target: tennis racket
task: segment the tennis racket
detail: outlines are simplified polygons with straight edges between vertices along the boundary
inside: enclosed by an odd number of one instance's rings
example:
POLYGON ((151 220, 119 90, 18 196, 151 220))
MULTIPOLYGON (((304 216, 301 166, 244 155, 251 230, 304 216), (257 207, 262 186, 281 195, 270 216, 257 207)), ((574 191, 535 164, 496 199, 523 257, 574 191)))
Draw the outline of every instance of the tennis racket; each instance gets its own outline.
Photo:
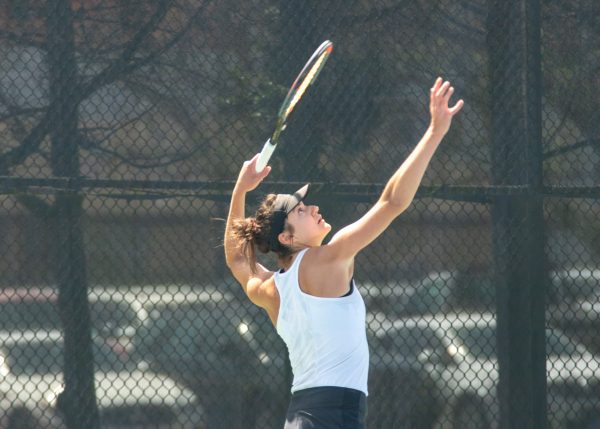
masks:
POLYGON ((256 166, 256 171, 261 172, 266 166, 278 143, 281 132, 286 128, 289 116, 308 88, 316 79, 333 49, 333 44, 329 41, 324 41, 312 55, 301 71, 292 85, 285 98, 278 113, 276 125, 273 134, 265 143, 260 153, 256 166))

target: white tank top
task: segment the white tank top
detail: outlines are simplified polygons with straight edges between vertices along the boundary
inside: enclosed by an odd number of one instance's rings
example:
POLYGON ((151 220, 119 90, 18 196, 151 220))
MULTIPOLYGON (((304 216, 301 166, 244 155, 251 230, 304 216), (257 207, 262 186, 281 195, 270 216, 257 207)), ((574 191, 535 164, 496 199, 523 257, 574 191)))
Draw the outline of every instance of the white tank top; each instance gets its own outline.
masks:
POLYGON ((276 271, 274 280, 280 296, 280 304, 277 322, 277 331, 287 346, 293 373, 292 392, 313 387, 333 386, 352 388, 368 394, 367 385, 369 358, 365 321, 366 310, 362 297, 354 284, 350 295, 336 298, 325 298, 313 296, 305 293, 299 288, 299 269, 300 263, 307 249, 303 249, 297 256, 289 270, 283 273, 276 271))

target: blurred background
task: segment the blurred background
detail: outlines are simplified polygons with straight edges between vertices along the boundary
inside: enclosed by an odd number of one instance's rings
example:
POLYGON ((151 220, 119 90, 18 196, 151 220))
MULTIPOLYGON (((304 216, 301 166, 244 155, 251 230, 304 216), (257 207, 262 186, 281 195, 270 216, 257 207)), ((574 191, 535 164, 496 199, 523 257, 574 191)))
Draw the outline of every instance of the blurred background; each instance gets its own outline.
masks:
POLYGON ((336 230, 364 214, 429 125, 428 92, 437 75, 450 80, 465 105, 432 161, 413 205, 375 242, 356 258, 355 280, 367 304, 371 360, 368 424, 370 428, 600 428, 600 90, 600 3, 594 0, 370 0, 251 0, 78 0, 5 0, 0 3, 0 393, 0 428, 283 428, 292 375, 285 348, 264 312, 249 303, 225 266, 222 241, 231 190, 243 161, 257 153, 272 131, 278 107, 303 64, 322 40, 331 39, 336 46, 318 80, 295 110, 271 163, 273 170, 263 185, 250 195, 248 215, 267 192, 291 192, 306 181, 314 184, 311 199, 336 230))

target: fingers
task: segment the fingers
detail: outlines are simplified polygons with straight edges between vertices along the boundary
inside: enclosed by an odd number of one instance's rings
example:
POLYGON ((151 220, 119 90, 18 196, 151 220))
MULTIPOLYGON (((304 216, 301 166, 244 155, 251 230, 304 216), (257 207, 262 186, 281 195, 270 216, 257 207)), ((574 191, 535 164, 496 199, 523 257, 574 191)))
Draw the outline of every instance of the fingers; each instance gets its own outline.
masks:
POLYGON ((259 179, 260 180, 264 179, 270 172, 272 168, 268 165, 264 167, 262 171, 257 173, 256 172, 255 166, 258 161, 258 159, 260 155, 260 153, 255 154, 250 160, 246 161, 249 170, 253 172, 259 179))
POLYGON ((260 155, 259 153, 255 155, 250 159, 243 162, 243 167, 248 167, 249 165, 256 164, 259 155, 260 155))
POLYGON ((461 98, 453 107, 449 109, 450 114, 454 115, 459 112, 462 108, 464 104, 464 102, 461 98))
POLYGON ((259 174, 259 180, 263 180, 270 172, 272 167, 267 165, 259 174))
POLYGON ((262 182, 264 178, 268 176, 271 171, 271 167, 267 165, 261 172, 256 172, 255 166, 259 156, 259 153, 249 160, 245 161, 243 166, 239 174, 236 184, 239 188, 244 190, 246 192, 252 191, 262 182))
POLYGON ((437 97, 445 97, 450 88, 450 83, 447 81, 442 84, 441 85, 437 91, 436 94, 437 97))
MULTIPOLYGON (((434 83, 433 87, 431 89, 431 101, 443 102, 447 106, 448 106, 450 99, 454 93, 455 89, 451 85, 449 81, 445 81, 439 76, 434 83)), ((459 112, 462 108, 465 102, 461 99, 451 108, 447 110, 453 115, 459 112)))
POLYGON ((431 93, 436 94, 442 84, 443 81, 441 77, 438 77, 435 81, 433 86, 431 89, 431 93))
POLYGON ((454 92, 454 87, 450 86, 450 83, 448 82, 449 87, 443 96, 445 102, 448 103, 450 98, 454 92))

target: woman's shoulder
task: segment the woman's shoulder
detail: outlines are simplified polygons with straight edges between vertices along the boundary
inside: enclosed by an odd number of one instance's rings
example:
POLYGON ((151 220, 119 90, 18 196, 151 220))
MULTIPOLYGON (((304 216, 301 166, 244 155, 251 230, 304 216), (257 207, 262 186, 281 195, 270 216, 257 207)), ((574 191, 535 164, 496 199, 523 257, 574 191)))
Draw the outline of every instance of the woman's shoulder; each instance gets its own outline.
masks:
POLYGON ((333 246, 329 244, 323 244, 323 245, 307 248, 304 258, 311 263, 327 265, 336 264, 345 265, 355 258, 348 259, 343 253, 339 251, 338 246, 333 246))
POLYGON ((251 302, 260 307, 265 309, 270 314, 278 308, 279 302, 279 294, 275 283, 274 272, 270 272, 270 276, 262 278, 256 277, 247 284, 246 291, 247 295, 251 302))
POLYGON ((321 297, 338 297, 347 292, 349 282, 353 275, 354 265, 353 259, 349 260, 333 257, 328 253, 331 251, 324 246, 319 246, 307 250, 300 266, 299 275, 299 280, 302 290, 306 293, 321 297))

